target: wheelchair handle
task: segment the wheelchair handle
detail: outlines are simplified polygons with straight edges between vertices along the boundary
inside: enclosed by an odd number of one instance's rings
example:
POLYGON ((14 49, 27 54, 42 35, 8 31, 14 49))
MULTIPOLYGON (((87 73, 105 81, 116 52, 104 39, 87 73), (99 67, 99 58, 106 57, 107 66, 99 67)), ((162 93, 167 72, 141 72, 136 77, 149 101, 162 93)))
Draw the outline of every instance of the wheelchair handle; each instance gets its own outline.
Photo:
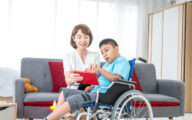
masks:
POLYGON ((138 60, 143 61, 141 62, 147 63, 147 60, 143 58, 139 57, 138 56, 138 60))

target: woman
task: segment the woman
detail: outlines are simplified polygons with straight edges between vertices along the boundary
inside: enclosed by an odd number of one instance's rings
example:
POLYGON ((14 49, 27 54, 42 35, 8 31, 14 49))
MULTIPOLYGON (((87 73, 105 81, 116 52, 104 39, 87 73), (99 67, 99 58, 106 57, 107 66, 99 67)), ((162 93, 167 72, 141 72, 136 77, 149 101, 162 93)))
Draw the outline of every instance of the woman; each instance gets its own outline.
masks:
MULTIPOLYGON (((83 24, 78 24, 80 25, 77 25, 73 28, 70 41, 71 46, 74 48, 74 51, 70 52, 65 55, 63 60, 64 64, 64 69, 65 79, 68 87, 72 89, 76 89, 80 86, 79 85, 77 82, 82 80, 83 78, 78 74, 74 74, 73 71, 95 71, 91 68, 94 68, 92 64, 97 64, 99 67, 100 61, 100 56, 98 52, 94 52, 90 51, 87 49, 91 44, 93 40, 93 36, 91 31, 89 27, 87 25, 83 24)), ((64 99, 63 95, 60 94, 57 105, 57 109, 64 101, 64 99)), ((92 89, 93 87, 94 86, 89 86, 87 87, 86 87, 85 91, 88 91, 92 89)), ((72 119, 72 118, 69 114, 69 118, 72 119)))

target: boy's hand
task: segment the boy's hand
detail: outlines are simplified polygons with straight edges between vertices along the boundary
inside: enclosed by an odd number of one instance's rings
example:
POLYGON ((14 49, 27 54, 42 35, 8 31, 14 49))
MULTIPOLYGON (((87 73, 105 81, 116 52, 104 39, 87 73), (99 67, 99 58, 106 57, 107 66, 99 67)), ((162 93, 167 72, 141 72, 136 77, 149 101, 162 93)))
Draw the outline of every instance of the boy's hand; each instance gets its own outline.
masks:
POLYGON ((70 79, 72 83, 76 83, 76 82, 84 80, 83 79, 83 77, 79 75, 81 74, 72 73, 70 75, 70 79))
POLYGON ((90 91, 93 89, 93 85, 89 86, 88 85, 85 89, 85 91, 89 92, 90 91))
POLYGON ((99 68, 100 67, 96 64, 90 64, 90 66, 84 70, 87 72, 98 72, 99 68))

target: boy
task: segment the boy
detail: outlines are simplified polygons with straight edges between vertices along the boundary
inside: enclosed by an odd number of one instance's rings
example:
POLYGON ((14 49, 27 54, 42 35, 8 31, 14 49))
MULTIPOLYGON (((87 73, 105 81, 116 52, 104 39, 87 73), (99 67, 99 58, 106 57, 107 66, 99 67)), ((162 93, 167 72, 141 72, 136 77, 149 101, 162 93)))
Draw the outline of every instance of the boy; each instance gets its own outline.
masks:
MULTIPOLYGON (((96 101, 96 91, 101 87, 108 87, 115 78, 121 79, 128 80, 129 76, 130 66, 127 59, 124 57, 120 56, 119 52, 119 48, 118 45, 115 40, 111 39, 105 39, 101 41, 99 45, 102 55, 106 62, 102 68, 101 68, 96 65, 91 65, 88 69, 87 71, 92 71, 97 72, 100 74, 98 78, 99 84, 98 86, 90 86, 86 87, 85 91, 71 89, 67 88, 63 88, 61 93, 60 93, 58 102, 55 111, 51 114, 47 116, 44 120, 59 120, 60 116, 62 116, 69 112, 73 112, 81 108, 86 104, 92 102, 96 101)), ((105 89, 101 89, 100 93, 104 93, 108 90, 105 89)))

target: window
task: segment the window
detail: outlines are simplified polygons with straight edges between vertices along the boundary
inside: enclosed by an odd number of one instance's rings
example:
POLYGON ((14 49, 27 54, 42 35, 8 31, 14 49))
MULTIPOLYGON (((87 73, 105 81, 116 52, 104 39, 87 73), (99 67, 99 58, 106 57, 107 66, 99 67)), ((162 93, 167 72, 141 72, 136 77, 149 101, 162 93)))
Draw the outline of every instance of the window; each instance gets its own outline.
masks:
POLYGON ((118 43, 120 47, 121 56, 122 55, 130 59, 136 56, 136 43, 138 40, 138 19, 139 14, 138 3, 130 2, 126 0, 82 0, 13 0, 11 2, 4 0, 6 1, 1 1, 0 24, 2 29, 2 25, 4 30, 0 29, 0 35, 1 39, 0 44, 1 55, 0 66, 12 67, 19 70, 21 58, 26 57, 62 58, 65 53, 74 49, 69 44, 72 28, 77 24, 83 23, 88 25, 91 29, 94 35, 94 39, 92 44, 89 49, 95 51, 100 51, 98 46, 100 41, 105 38, 114 38, 118 43))

